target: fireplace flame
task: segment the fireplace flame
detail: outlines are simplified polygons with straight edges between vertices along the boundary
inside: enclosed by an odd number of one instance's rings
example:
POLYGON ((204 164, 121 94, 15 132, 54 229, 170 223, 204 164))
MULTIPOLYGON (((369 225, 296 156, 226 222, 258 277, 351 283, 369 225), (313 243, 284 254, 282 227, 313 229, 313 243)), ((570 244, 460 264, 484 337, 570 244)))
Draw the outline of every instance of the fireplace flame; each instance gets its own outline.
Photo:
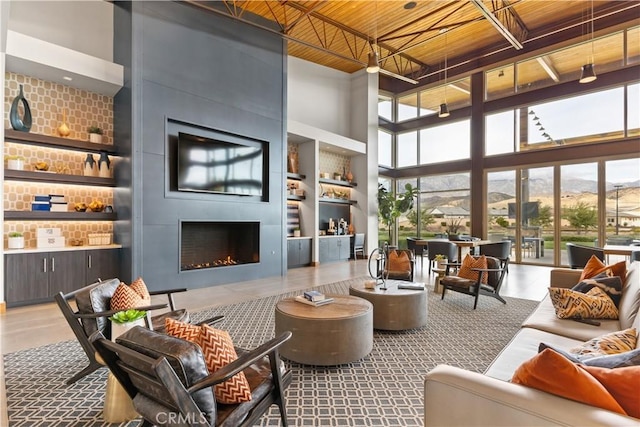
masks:
POLYGON ((230 256, 225 257, 227 258, 222 258, 217 260, 198 263, 183 264, 181 267, 182 270, 189 270, 209 268, 216 267, 237 265, 243 263, 239 260, 235 260, 230 256))

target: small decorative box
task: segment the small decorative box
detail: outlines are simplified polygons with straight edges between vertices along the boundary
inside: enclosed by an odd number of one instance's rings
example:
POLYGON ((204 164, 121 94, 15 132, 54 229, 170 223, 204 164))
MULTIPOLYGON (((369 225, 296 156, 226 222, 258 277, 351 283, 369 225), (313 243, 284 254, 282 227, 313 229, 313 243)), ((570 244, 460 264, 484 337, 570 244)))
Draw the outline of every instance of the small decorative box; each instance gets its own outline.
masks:
POLYGON ((46 202, 32 202, 31 206, 31 210, 34 211, 50 211, 50 205, 48 201, 46 202))
POLYGON ((51 236, 49 237, 37 237, 37 248, 46 248, 65 247, 65 236, 51 236))
POLYGON ((61 228, 38 228, 37 231, 37 236, 38 238, 43 237, 51 237, 60 236, 62 235, 61 230, 61 228))

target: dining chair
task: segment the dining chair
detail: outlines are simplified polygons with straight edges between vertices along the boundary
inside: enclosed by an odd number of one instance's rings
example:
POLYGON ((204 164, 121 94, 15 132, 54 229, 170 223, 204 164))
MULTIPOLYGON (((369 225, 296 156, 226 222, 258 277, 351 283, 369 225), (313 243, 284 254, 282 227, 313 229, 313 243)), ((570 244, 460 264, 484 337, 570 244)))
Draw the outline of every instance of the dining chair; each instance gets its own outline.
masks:
POLYGON ((354 236, 352 252, 353 259, 356 260, 358 259, 357 256, 358 253, 362 253, 361 254, 364 259, 365 255, 364 249, 365 237, 365 233, 356 233, 354 236))
POLYGON ((428 255, 428 250, 426 245, 416 244, 419 239, 418 237, 407 237, 407 248, 413 252, 415 258, 420 257, 421 261, 420 266, 421 264, 421 270, 423 269, 423 265, 424 257, 428 255))
POLYGON ((566 245, 566 249, 570 268, 575 269, 580 269, 585 266, 590 258, 594 255, 602 261, 605 261, 604 249, 600 248, 580 245, 569 242, 566 245))
POLYGON ((429 240, 427 244, 429 264, 429 274, 431 273, 432 265, 435 259, 436 255, 444 255, 449 262, 457 262, 457 255, 458 253, 456 244, 449 241, 433 240, 429 240))
POLYGON ((510 261, 511 249, 512 244, 510 240, 504 240, 504 241, 485 244, 479 246, 479 255, 491 256, 499 259, 501 263, 501 268, 505 269, 505 273, 508 273, 508 266, 510 261))

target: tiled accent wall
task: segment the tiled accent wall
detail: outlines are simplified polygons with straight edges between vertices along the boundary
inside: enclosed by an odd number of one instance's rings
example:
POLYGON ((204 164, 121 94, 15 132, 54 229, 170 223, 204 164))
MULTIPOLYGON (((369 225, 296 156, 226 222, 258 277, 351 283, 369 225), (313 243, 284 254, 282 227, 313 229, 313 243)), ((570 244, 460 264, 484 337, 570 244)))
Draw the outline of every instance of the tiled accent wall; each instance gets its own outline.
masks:
MULTIPOLYGON (((333 179, 335 173, 339 173, 342 177, 343 180, 345 180, 344 174, 350 171, 350 158, 339 154, 321 150, 319 154, 319 161, 320 173, 329 173, 329 178, 333 179)), ((357 181, 357 177, 354 177, 354 181, 357 181)))
MULTIPOLYGON (((56 130, 62 121, 62 111, 66 109, 67 125, 71 131, 68 139, 88 140, 87 128, 93 124, 103 128, 103 144, 113 144, 113 99, 107 96, 74 88, 13 73, 5 73, 4 99, 6 115, 4 122, 5 128, 11 128, 8 116, 12 101, 19 92, 19 84, 23 84, 23 91, 32 112, 33 122, 31 133, 58 136, 56 130)), ((106 205, 113 205, 113 190, 109 188, 14 181, 5 181, 3 185, 4 191, 3 209, 11 211, 30 211, 34 195, 65 194, 69 207, 72 211, 75 203, 89 203, 94 200, 100 200, 106 205)), ((25 157, 25 169, 32 170, 35 162, 44 161, 49 164, 49 173, 61 173, 73 175, 83 175, 84 164, 87 154, 79 152, 5 142, 4 155, 19 155, 25 157)), ((12 221, 4 221, 4 248, 7 246, 7 233, 14 231, 24 232, 26 248, 36 248, 36 230, 40 227, 60 227, 66 239, 82 239, 87 246, 87 233, 113 233, 113 224, 108 221, 12 221)), ((112 170, 118 159, 110 158, 112 170)), ((94 154, 94 159, 98 161, 99 155, 94 154)))
POLYGON ((7 72, 5 76, 4 100, 6 115, 4 122, 4 127, 10 130, 9 113, 12 101, 19 93, 19 85, 23 84, 23 92, 32 113, 33 123, 30 132, 52 136, 58 136, 57 129, 63 121, 63 114, 66 110, 66 123, 71 132, 67 138, 88 141, 87 127, 95 125, 103 129, 103 144, 113 144, 113 99, 108 96, 18 74, 7 72))

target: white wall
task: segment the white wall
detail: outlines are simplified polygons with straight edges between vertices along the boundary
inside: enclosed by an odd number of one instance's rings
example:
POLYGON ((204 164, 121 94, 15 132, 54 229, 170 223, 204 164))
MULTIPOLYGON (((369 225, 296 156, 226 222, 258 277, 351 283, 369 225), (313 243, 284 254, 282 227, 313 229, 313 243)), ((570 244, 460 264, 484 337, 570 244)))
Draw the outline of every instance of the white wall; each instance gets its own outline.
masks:
POLYGON ((14 1, 10 2, 9 22, 8 29, 61 46, 112 62, 113 58, 113 4, 100 0, 64 1, 14 1))
POLYGON ((289 55, 287 59, 288 63, 288 95, 287 99, 288 109, 287 115, 288 119, 302 123, 347 137, 351 137, 350 133, 351 111, 351 78, 350 74, 312 63, 289 55))

